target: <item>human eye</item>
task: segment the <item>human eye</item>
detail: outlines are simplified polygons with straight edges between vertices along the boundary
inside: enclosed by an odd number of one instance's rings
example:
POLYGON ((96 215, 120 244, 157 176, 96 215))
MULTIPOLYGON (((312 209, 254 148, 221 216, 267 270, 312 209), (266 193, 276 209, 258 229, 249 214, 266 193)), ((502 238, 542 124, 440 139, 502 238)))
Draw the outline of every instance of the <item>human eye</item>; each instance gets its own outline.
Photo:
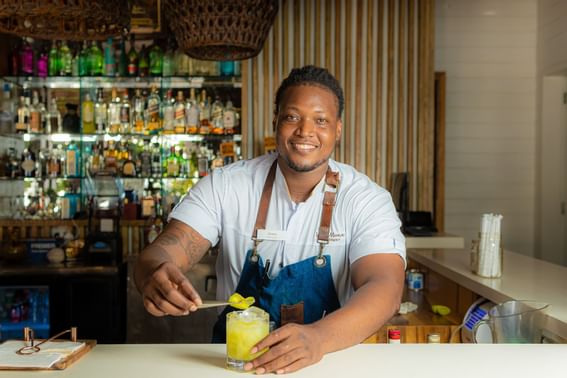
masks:
POLYGON ((293 114, 288 114, 290 113, 283 115, 283 120, 287 122, 294 122, 298 120, 299 118, 299 117, 293 114))
POLYGON ((317 124, 323 126, 329 125, 327 124, 329 123, 328 119, 327 119, 323 117, 320 117, 316 119, 317 124))

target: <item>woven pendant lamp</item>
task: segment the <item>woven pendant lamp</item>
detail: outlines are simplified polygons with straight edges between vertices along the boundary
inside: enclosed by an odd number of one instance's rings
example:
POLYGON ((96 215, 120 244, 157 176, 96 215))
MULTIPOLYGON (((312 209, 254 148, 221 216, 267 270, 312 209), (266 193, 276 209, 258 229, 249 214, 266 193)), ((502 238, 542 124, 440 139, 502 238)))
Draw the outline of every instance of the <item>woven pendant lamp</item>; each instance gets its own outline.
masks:
POLYGON ((164 0, 165 12, 178 44, 185 53, 194 58, 204 60, 241 60, 256 56, 261 50, 278 11, 278 0, 210 0, 206 1, 192 0, 164 0))
POLYGON ((120 34, 129 27, 130 19, 130 2, 126 0, 114 0, 110 1, 100 0, 0 0, 0 32, 41 39, 81 40, 102 40, 120 34))

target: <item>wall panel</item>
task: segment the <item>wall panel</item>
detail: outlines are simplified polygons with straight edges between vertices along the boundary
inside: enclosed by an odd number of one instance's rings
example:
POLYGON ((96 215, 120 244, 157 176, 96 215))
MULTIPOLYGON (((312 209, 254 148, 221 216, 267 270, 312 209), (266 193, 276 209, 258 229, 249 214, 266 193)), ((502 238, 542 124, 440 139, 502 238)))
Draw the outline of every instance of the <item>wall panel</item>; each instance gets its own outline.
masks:
POLYGON ((335 150, 334 159, 352 165, 383 186, 388 187, 393 172, 408 171, 410 175, 411 205, 413 209, 433 211, 434 134, 433 113, 434 100, 433 43, 433 0, 290 0, 280 2, 280 12, 260 54, 242 67, 245 84, 250 85, 248 101, 243 109, 244 139, 248 144, 243 156, 250 158, 262 153, 264 137, 272 135, 273 100, 279 84, 292 68, 308 64, 317 64, 329 69, 339 80, 345 93, 345 110, 343 114, 343 135, 335 150))

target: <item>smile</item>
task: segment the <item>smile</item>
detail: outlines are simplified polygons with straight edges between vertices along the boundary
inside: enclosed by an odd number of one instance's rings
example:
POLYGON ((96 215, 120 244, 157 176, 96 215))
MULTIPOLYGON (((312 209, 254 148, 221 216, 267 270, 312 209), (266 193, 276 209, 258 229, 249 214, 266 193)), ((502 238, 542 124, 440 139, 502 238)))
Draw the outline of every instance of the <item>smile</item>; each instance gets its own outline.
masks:
POLYGON ((291 142, 291 146, 295 149, 299 151, 304 151, 309 152, 307 151, 312 151, 318 148, 317 146, 310 144, 292 143, 291 142))

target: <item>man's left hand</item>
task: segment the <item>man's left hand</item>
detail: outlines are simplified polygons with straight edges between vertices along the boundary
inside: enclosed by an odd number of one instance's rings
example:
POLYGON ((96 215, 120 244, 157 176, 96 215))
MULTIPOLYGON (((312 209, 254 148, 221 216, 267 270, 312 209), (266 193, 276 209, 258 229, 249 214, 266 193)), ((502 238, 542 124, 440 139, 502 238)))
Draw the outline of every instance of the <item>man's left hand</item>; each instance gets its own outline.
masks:
POLYGON ((254 347, 251 352, 254 353, 259 350, 270 348, 264 354, 245 365, 245 371, 255 370, 256 374, 274 373, 279 374, 290 373, 315 363, 321 360, 324 354, 321 345, 321 335, 319 330, 313 325, 302 325, 290 323, 274 331, 265 338, 254 347))

